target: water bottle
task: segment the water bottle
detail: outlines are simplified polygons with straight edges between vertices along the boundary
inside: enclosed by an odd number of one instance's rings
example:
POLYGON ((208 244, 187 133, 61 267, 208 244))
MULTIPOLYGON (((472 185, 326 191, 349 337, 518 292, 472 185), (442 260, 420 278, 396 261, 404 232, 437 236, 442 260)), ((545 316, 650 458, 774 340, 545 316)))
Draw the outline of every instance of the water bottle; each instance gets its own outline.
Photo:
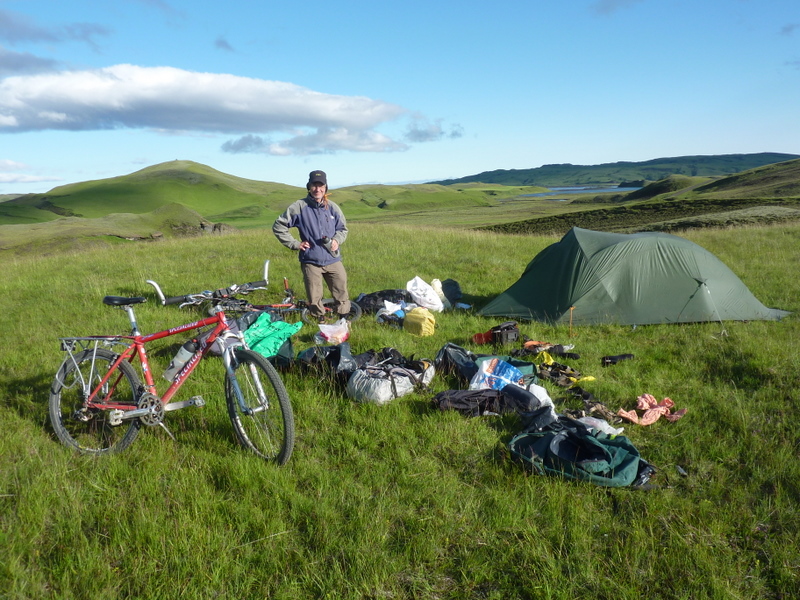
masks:
POLYGON ((334 251, 331 249, 332 243, 332 239, 326 236, 320 240, 322 246, 326 248, 330 252, 332 256, 337 257, 339 256, 339 250, 334 251))
POLYGON ((198 347, 195 340, 189 340, 182 345, 182 346, 175 356, 167 369, 163 374, 163 378, 171 382, 177 374, 194 354, 198 347))

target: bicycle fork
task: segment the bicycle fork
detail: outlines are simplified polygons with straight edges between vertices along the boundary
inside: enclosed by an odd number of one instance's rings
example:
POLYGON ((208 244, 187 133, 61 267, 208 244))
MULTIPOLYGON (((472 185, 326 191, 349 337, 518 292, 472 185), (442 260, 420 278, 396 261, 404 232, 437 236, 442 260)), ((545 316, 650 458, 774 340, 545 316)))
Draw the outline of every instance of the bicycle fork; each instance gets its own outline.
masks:
POLYGON ((235 395, 239 409, 245 416, 251 416, 265 410, 269 409, 269 401, 262 384, 257 370, 254 365, 250 364, 247 365, 251 373, 251 378, 254 385, 258 398, 258 406, 250 407, 247 404, 234 368, 234 363, 236 360, 232 349, 224 354, 225 369, 231 382, 231 386, 235 395))

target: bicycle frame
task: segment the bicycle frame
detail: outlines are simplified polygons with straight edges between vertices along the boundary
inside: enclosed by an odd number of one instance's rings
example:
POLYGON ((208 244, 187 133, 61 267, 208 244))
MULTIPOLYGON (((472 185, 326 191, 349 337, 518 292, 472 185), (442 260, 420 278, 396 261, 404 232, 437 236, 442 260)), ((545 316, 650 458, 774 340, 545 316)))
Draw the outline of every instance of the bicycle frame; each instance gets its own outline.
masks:
MULTIPOLYGON (((77 342, 95 342, 95 350, 99 342, 121 343, 124 339, 131 343, 121 352, 95 388, 87 391, 85 404, 87 408, 124 411, 122 418, 126 420, 146 416, 152 412, 152 408, 135 408, 130 405, 109 403, 108 398, 112 397, 116 386, 122 378, 122 374, 118 369, 120 363, 124 361, 131 363, 138 357, 144 379, 144 392, 159 398, 145 346, 154 341, 212 325, 215 327, 208 337, 200 341, 199 347, 178 373, 168 388, 160 399, 165 412, 196 405, 197 401, 170 402, 220 335, 224 335, 229 330, 224 312, 218 312, 214 315, 198 321, 150 334, 144 335, 138 332, 132 307, 127 305, 120 307, 127 312, 133 328, 131 335, 110 337, 106 336, 91 336, 79 338, 62 338, 62 343, 66 345, 77 342), (109 384, 115 375, 116 380, 109 384)), ((226 351, 223 356, 226 370, 231 374, 230 353, 226 351)), ((72 348, 65 348, 73 359, 72 348)), ((236 394, 241 400, 241 392, 236 388, 236 394)))

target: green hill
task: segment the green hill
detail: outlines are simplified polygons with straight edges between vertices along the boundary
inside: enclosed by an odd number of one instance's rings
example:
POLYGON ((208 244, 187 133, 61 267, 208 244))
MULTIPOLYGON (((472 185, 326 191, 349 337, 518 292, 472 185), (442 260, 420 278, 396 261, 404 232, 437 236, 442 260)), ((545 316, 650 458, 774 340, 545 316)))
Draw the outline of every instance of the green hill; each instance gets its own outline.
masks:
POLYGON ((506 185, 532 185, 549 187, 568 186, 618 184, 624 182, 643 180, 654 181, 666 178, 672 175, 683 175, 693 177, 705 177, 724 176, 766 165, 800 158, 800 155, 776 153, 757 153, 755 154, 740 154, 662 158, 639 162, 619 162, 594 165, 553 164, 531 169, 496 170, 484 172, 471 176, 434 182, 443 185, 448 185, 478 182, 506 185))
POLYGON ((9 224, 9 218, 16 218, 16 223, 48 221, 60 216, 94 218, 122 212, 138 214, 150 212, 168 204, 179 203, 212 220, 223 220, 228 223, 240 225, 243 220, 249 225, 254 226, 273 221, 286 205, 298 197, 298 188, 282 184, 256 181, 235 177, 191 161, 174 161, 149 167, 131 174, 112 178, 78 183, 57 187, 44 194, 31 194, 0 204, 0 223, 9 224))
POLYGON ((717 197, 774 198, 800 197, 800 159, 791 161, 768 165, 715 181, 696 188, 697 194, 713 195, 717 197))

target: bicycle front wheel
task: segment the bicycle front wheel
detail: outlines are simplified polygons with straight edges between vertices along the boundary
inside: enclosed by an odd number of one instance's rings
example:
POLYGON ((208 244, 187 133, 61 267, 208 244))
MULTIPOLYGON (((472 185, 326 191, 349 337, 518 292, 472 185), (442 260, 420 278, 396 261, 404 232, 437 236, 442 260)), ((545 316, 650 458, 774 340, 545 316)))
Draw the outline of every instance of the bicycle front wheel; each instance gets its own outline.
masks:
MULTIPOLYGON (((115 425, 111 424, 109 410, 87 407, 86 402, 89 394, 98 386, 117 358, 116 354, 104 349, 90 349, 68 357, 61 366, 51 386, 49 402, 49 418, 55 434, 64 445, 82 452, 95 454, 118 452, 128 447, 137 437, 141 424, 139 419, 127 420, 115 425)), ((121 362, 101 391, 103 402, 136 407, 138 395, 142 387, 136 372, 128 362, 121 362)))
POLYGON ((288 461, 292 453, 295 435, 293 413, 288 393, 279 374, 268 360, 256 352, 242 348, 234 348, 232 362, 234 375, 226 374, 225 391, 228 410, 237 439, 242 446, 251 450, 261 457, 281 465, 288 461), (241 393, 241 403, 236 390, 237 386, 241 393))

